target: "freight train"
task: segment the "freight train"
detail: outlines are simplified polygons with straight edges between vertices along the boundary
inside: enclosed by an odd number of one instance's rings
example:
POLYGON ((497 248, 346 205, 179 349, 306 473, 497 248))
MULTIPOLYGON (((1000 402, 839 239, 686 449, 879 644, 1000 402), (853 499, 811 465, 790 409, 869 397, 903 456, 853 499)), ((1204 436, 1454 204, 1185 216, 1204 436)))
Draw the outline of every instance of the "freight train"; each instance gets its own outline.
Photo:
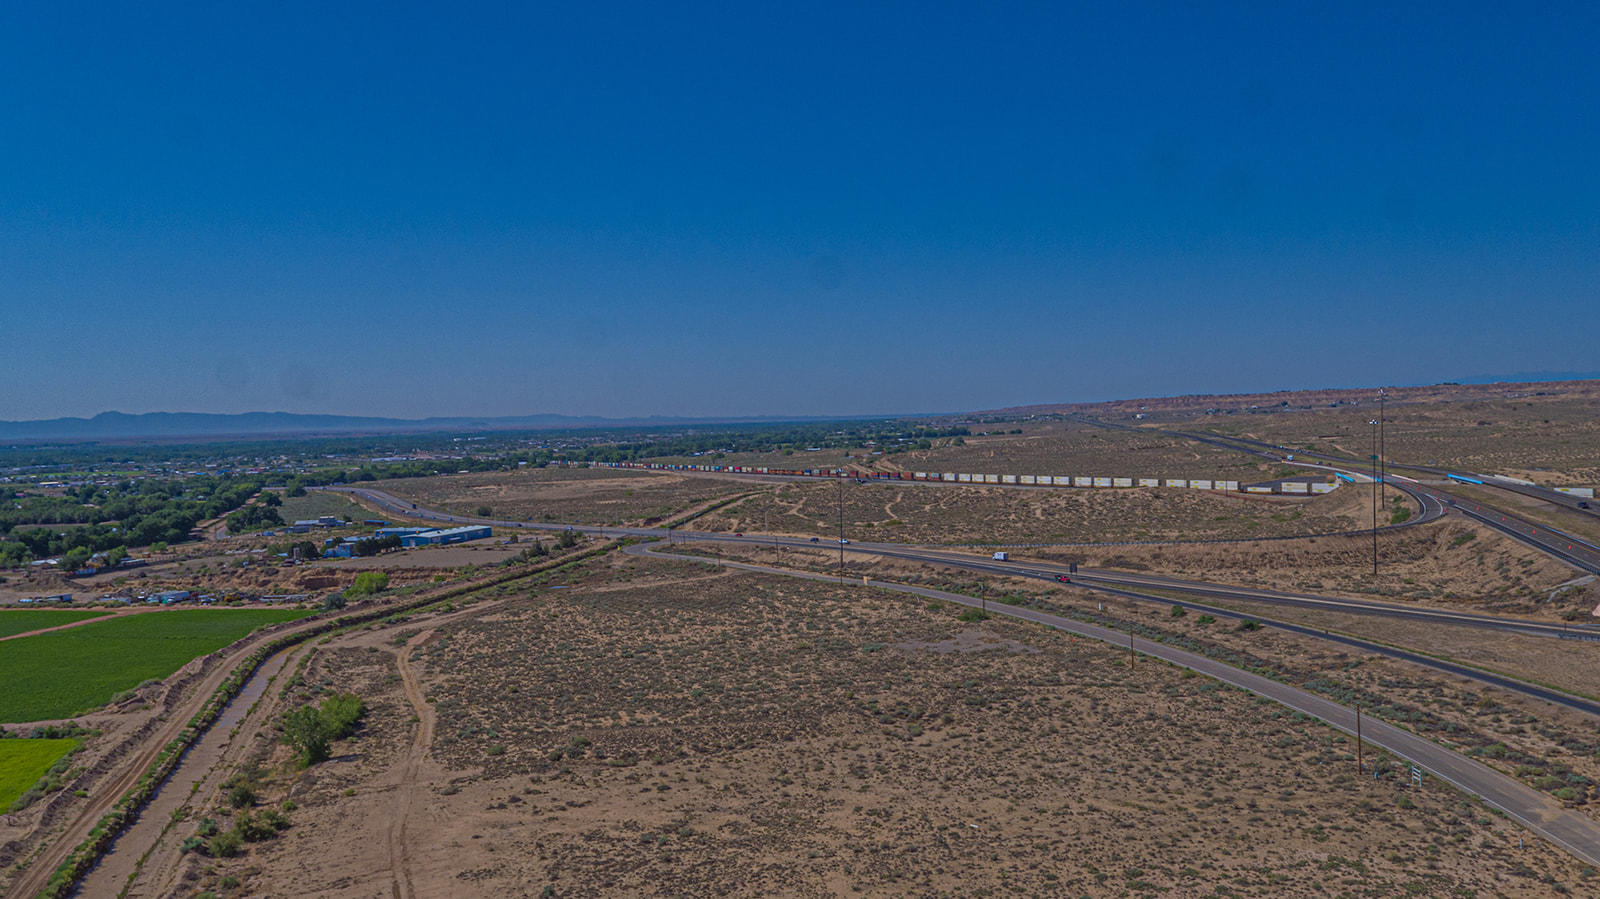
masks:
MULTIPOLYGON (((1032 475, 944 472, 876 471, 851 468, 805 468, 797 469, 747 466, 630 462, 589 463, 596 467, 657 471, 681 471, 778 476, 796 478, 852 479, 859 481, 911 481, 1004 486, 1098 488, 1169 487, 1224 492, 1257 493, 1278 493, 1304 495, 1331 493, 1338 483, 1292 482, 1242 487, 1237 480, 1215 479, 1174 479, 1094 476, 1032 475)), ((565 463, 574 466, 586 463, 565 463)))

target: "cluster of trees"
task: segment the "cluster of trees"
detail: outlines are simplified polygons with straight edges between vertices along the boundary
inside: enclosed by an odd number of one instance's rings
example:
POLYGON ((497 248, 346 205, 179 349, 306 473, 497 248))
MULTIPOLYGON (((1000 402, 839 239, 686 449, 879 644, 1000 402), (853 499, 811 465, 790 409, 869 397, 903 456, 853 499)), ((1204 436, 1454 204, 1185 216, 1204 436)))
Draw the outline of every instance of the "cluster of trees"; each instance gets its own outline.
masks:
POLYGON ((353 554, 359 557, 367 557, 377 555, 384 552, 400 548, 402 544, 399 536, 390 535, 382 537, 373 537, 357 541, 353 545, 353 554))
POLYGON ((90 555, 115 549, 185 541, 198 522, 219 516, 242 506, 264 486, 260 477, 226 477, 204 476, 180 480, 124 482, 106 487, 85 486, 71 493, 88 524, 70 528, 35 526, 38 522, 21 522, 15 516, 19 509, 0 510, 0 567, 17 567, 34 559, 73 555, 86 560, 90 555))
POLYGON ((230 533, 238 534, 284 525, 279 509, 283 501, 274 491, 261 493, 260 501, 254 504, 245 506, 229 514, 226 520, 227 527, 230 533))

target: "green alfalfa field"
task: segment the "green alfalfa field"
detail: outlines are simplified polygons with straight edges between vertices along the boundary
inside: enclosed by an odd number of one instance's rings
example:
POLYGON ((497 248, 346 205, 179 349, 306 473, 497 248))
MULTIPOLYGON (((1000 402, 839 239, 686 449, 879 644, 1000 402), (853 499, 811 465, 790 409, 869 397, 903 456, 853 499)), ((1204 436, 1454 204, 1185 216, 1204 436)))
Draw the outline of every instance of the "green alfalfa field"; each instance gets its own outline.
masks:
POLYGON ((6 642, 0 654, 0 682, 8 687, 0 697, 0 724, 66 718, 86 712, 110 701, 117 693, 134 687, 147 680, 165 678, 190 660, 230 644, 260 627, 310 615, 309 611, 290 609, 190 609, 124 616, 6 642))

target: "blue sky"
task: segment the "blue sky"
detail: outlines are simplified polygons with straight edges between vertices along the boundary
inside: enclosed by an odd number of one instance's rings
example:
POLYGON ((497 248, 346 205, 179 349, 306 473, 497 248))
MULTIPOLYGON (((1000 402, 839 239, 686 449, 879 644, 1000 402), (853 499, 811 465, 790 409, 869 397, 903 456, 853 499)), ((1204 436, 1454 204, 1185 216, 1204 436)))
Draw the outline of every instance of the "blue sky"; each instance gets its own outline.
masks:
POLYGON ((1494 372, 1593 369, 1600 314, 1600 72, 1592 53, 1600 6, 1547 4, 1534 13, 1462 4, 1440 16, 1386 5, 1293 12, 1283 5, 962 5, 524 4, 152 4, 151 8, 62 3, 0 7, 0 338, 6 351, 0 419, 126 412, 279 410, 408 416, 461 414, 780 415, 958 410, 1026 403, 1310 386, 1426 382, 1494 372))

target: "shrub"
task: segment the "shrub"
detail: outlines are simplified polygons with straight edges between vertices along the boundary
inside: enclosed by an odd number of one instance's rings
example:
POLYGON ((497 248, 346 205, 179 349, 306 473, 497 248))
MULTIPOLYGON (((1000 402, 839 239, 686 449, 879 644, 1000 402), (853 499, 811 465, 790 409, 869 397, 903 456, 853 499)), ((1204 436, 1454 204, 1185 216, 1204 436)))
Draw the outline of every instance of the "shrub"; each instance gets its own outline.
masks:
POLYGON ((990 618, 989 614, 983 610, 968 607, 958 616, 958 620, 964 622, 976 622, 986 620, 990 618))
POLYGON ((389 579, 386 572, 368 571, 357 575, 352 585, 344 591, 345 597, 357 597, 375 594, 385 589, 388 585, 389 579))
POLYGON ((229 789, 227 795, 227 802, 233 809, 242 809, 252 806, 256 803, 257 797, 253 789, 247 783, 238 783, 229 789))
POLYGON ((1181 605, 1175 604, 1171 606, 1170 617, 1175 618, 1179 618, 1183 617, 1187 614, 1187 610, 1181 605))
POLYGON ((283 724, 283 741, 297 750, 301 766, 305 768, 329 758, 332 742, 350 736, 365 713, 364 701, 354 694, 336 694, 325 699, 320 708, 310 705, 296 709, 285 716, 283 724))
POLYGON ((320 709, 320 715, 324 728, 324 732, 330 740, 342 739, 351 735, 366 710, 363 700, 357 694, 335 694, 324 700, 320 709))
POLYGON ((243 843, 243 837, 236 829, 216 834, 206 842, 206 850, 209 855, 219 858, 232 857, 237 854, 243 843))
POLYGON ((323 729, 320 715, 313 706, 303 706, 286 715, 283 724, 283 741, 295 749, 301 767, 306 767, 328 759, 330 750, 330 743, 323 729))

